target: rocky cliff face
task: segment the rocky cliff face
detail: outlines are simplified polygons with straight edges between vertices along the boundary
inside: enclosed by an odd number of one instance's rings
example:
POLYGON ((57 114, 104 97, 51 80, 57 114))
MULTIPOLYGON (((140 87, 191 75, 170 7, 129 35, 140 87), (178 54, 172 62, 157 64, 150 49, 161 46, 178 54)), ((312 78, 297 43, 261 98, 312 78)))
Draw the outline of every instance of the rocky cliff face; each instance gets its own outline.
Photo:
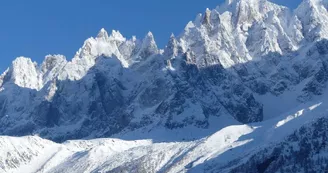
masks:
POLYGON ((110 35, 102 28, 96 38, 89 38, 70 62, 62 55, 48 55, 42 64, 38 65, 28 58, 21 57, 16 59, 8 69, 0 77, 0 134, 5 135, 18 135, 39 134, 43 137, 58 141, 80 138, 108 137, 123 131, 129 131, 148 126, 158 126, 170 129, 183 128, 190 125, 202 129, 207 128, 211 125, 210 118, 228 115, 242 123, 259 122, 289 110, 300 104, 314 100, 324 94, 327 81, 328 25, 327 3, 323 0, 306 0, 294 11, 265 0, 230 0, 212 10, 207 9, 204 14, 199 14, 194 22, 189 22, 183 32, 177 37, 172 35, 164 51, 158 49, 153 35, 149 32, 142 41, 135 38, 127 39, 117 31, 113 31, 110 35))

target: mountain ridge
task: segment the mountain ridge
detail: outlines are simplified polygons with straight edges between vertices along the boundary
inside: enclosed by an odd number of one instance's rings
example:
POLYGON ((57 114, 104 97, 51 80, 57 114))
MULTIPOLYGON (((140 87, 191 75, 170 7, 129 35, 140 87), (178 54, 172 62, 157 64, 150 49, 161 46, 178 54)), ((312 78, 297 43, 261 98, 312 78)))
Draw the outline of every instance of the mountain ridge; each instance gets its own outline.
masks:
MULTIPOLYGON (((299 7, 294 12, 290 12, 287 8, 276 5, 268 1, 227 1, 224 5, 212 10, 207 10, 203 15, 199 15, 194 22, 189 22, 181 35, 177 37, 172 36, 164 51, 158 49, 153 35, 150 31, 143 40, 138 40, 134 37, 126 40, 118 31, 113 30, 110 36, 105 29, 101 29, 96 37, 87 39, 71 61, 67 61, 65 57, 61 55, 47 56, 44 62, 38 65, 30 59, 22 57, 16 59, 11 67, 0 78, 4 104, 6 100, 6 88, 12 85, 32 90, 27 93, 26 102, 34 102, 35 107, 28 111, 24 105, 12 108, 13 112, 2 110, 3 121, 8 121, 5 115, 14 114, 15 110, 19 110, 28 119, 30 115, 43 109, 43 104, 56 108, 55 112, 69 108, 61 104, 70 104, 72 95, 79 99, 81 104, 89 107, 89 111, 77 113, 85 116, 89 122, 90 109, 100 109, 104 110, 103 114, 114 113, 111 104, 120 109, 130 108, 132 112, 119 114, 128 114, 128 122, 139 116, 136 109, 152 108, 155 112, 149 112, 154 115, 167 114, 168 120, 165 126, 172 128, 185 126, 183 122, 170 122, 174 114, 181 116, 185 122, 201 124, 208 126, 207 119, 211 114, 217 116, 224 114, 230 114, 239 121, 245 123, 263 121, 265 106, 257 100, 256 95, 262 96, 271 93, 277 97, 299 85, 304 79, 308 79, 309 75, 302 78, 301 68, 311 69, 319 75, 325 70, 325 61, 316 58, 321 54, 314 54, 319 70, 312 66, 304 67, 297 58, 289 62, 281 63, 292 56, 297 56, 310 49, 317 51, 317 47, 321 46, 325 52, 325 42, 320 40, 327 38, 321 23, 327 20, 327 16, 318 13, 318 9, 327 11, 321 1, 303 1, 299 7), (188 121, 189 117, 181 114, 191 107, 200 107, 196 110, 205 117, 195 115, 188 121), (304 15, 299 12, 309 7, 313 24, 300 21, 304 15), (101 108, 94 108, 96 103, 87 102, 93 98, 92 93, 94 89, 99 90, 100 94, 97 102, 101 101, 101 108), (77 91, 71 87, 82 88, 88 88, 90 93, 83 98, 79 98, 77 93, 86 91, 77 91), (70 91, 57 92, 63 88, 68 88, 61 82, 71 85, 70 91), (269 70, 261 67, 274 65, 274 69, 269 70), (103 82, 110 90, 102 88, 103 82), (214 90, 205 95, 204 90, 214 90), (261 5, 266 8, 259 8, 253 3, 261 5), (102 92, 109 92, 105 99, 102 92), (286 73, 279 73, 278 70, 287 70, 286 73), (289 63, 294 68, 287 68, 289 63), (136 90, 135 86, 142 87, 136 90), (317 45, 312 45, 311 41, 317 45), (74 80, 77 84, 72 84, 74 80), (185 91, 180 90, 185 87, 185 91)), ((298 96, 297 100, 308 99, 320 93, 314 84, 324 86, 326 80, 314 78, 312 83, 307 83, 315 90, 308 92, 304 88, 302 92, 309 96, 298 96)), ((76 115, 66 115, 64 110, 58 121, 62 118, 62 123, 67 124, 63 117, 72 117, 76 115)), ((46 112, 53 112, 52 108, 47 108, 46 112)), ((44 119, 52 119, 50 114, 44 119)))

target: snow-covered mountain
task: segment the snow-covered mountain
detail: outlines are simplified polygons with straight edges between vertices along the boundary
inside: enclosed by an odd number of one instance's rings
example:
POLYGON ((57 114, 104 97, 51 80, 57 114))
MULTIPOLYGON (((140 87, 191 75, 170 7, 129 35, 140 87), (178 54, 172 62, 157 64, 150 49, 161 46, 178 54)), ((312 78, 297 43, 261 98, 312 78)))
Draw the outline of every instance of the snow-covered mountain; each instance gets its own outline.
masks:
POLYGON ((159 49, 151 31, 141 40, 135 38, 127 39, 116 30, 109 34, 102 28, 96 38, 88 38, 70 62, 63 55, 48 55, 40 66, 27 57, 18 57, 0 77, 0 135, 16 136, 37 135, 41 137, 1 137, 0 142, 0 172, 19 172, 24 169, 33 172, 242 172, 247 168, 250 172, 286 172, 305 171, 324 172, 326 161, 324 140, 327 136, 325 130, 327 106, 326 102, 328 74, 328 2, 324 0, 305 0, 293 11, 265 0, 229 0, 212 10, 207 9, 204 14, 199 14, 194 21, 188 23, 183 32, 176 38, 173 34, 164 50, 159 49), (286 163, 286 158, 296 158, 286 163), (305 156, 303 150, 310 150, 305 156), (53 142, 64 142, 60 145, 53 142), (293 163, 296 167, 289 167, 293 163))

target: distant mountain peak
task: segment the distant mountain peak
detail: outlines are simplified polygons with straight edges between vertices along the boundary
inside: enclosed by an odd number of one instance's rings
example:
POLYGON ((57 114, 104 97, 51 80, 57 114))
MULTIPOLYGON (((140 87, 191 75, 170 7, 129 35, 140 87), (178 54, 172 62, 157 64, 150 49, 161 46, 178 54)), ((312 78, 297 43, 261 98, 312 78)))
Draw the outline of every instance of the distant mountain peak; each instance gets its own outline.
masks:
POLYGON ((18 85, 20 87, 34 89, 39 89, 40 87, 40 82, 38 76, 38 68, 37 63, 32 61, 30 58, 24 57, 19 57, 14 60, 10 69, 11 80, 12 80, 14 84, 18 85))
POLYGON ((125 41, 126 41, 126 39, 119 31, 113 30, 112 31, 112 32, 110 36, 110 40, 117 41, 121 43, 125 41))
POLYGON ((148 32, 144 38, 142 42, 142 44, 140 50, 138 54, 138 57, 142 59, 146 58, 150 56, 158 53, 158 48, 153 34, 151 33, 153 32, 148 32))
POLYGON ((101 39, 108 40, 109 37, 107 32, 103 27, 99 32, 97 36, 98 39, 101 39))

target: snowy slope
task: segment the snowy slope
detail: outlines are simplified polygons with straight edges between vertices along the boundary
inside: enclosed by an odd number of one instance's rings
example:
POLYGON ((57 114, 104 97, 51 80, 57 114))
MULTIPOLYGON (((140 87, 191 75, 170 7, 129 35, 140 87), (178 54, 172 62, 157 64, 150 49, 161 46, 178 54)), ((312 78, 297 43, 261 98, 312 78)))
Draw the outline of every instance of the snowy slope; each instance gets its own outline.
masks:
MULTIPOLYGON (((226 171, 230 173, 231 167, 235 167, 245 162, 255 154, 267 148, 278 146, 282 142, 290 140, 291 136, 302 127, 307 128, 313 123, 319 123, 324 119, 326 122, 327 116, 326 102, 321 102, 316 104, 303 105, 304 109, 296 111, 290 114, 284 114, 274 119, 258 123, 246 125, 234 125, 228 126, 208 136, 197 140, 169 142, 156 142, 150 139, 138 140, 122 140, 111 138, 106 139, 84 140, 68 141, 62 144, 58 144, 36 137, 24 137, 20 138, 8 137, 1 137, 1 156, 4 156, 1 166, 3 172, 21 172, 22 170, 32 172, 139 172, 217 172, 226 171), (7 156, 5 153, 11 153, 7 156)), ((165 135, 161 134, 162 138, 168 137, 172 134, 176 133, 176 130, 167 130, 165 135)), ((318 129, 318 133, 325 133, 325 128, 318 129)), ((300 141, 295 138, 294 143, 301 145, 300 141)), ((144 134, 139 135, 151 136, 152 134, 144 134)), ((159 131, 153 133, 159 134, 159 131)))

